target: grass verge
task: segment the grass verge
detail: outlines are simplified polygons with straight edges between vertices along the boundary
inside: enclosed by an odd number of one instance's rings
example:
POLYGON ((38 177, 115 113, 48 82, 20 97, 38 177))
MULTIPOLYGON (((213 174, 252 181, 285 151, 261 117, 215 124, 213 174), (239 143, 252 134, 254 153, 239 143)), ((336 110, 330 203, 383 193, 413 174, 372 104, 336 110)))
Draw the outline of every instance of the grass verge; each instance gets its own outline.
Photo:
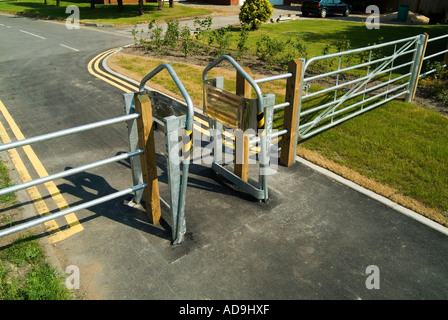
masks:
POLYGON ((148 22, 153 20, 162 21, 169 19, 177 19, 187 17, 193 17, 202 15, 211 14, 210 10, 192 7, 177 5, 173 8, 168 8, 167 4, 163 10, 159 11, 157 8, 157 3, 144 3, 144 10, 145 14, 141 16, 138 15, 138 7, 136 3, 127 3, 123 4, 124 10, 119 13, 117 4, 96 4, 94 10, 90 9, 90 1, 60 1, 60 7, 56 7, 56 0, 47 0, 47 5, 45 5, 43 0, 18 0, 16 1, 0 1, 0 12, 4 12, 47 19, 64 20, 70 15, 65 12, 67 6, 72 5, 78 6, 80 10, 80 23, 91 22, 104 24, 125 25, 131 25, 148 22))
MULTIPOLYGON (((43 249, 32 235, 28 235, 20 237, 12 243, 3 247, 0 253, 0 300, 70 300, 72 296, 70 292, 63 283, 63 279, 51 265, 45 261, 45 254, 43 249)), ((7 168, 4 163, 0 162, 0 181, 3 187, 10 185, 10 181, 7 168)), ((7 208, 16 202, 14 194, 0 198, 0 207, 7 208)), ((9 209, 0 218, 0 223, 4 226, 11 224, 12 217, 8 215, 9 209)))

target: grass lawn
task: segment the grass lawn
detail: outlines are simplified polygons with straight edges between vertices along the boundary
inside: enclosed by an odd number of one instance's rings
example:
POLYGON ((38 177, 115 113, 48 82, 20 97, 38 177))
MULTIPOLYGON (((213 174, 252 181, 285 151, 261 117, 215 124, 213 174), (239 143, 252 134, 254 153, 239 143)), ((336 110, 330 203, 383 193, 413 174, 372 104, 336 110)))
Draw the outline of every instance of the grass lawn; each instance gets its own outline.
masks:
POLYGON ((432 37, 448 33, 448 25, 429 26, 425 25, 406 26, 388 25, 381 25, 380 29, 376 29, 368 30, 363 23, 339 21, 328 19, 322 20, 296 20, 284 23, 274 24, 265 24, 261 26, 259 30, 252 32, 248 42, 249 48, 256 48, 256 44, 264 34, 279 40, 285 40, 292 38, 299 37, 302 43, 307 45, 308 58, 315 56, 321 55, 324 47, 329 43, 332 47, 331 52, 336 52, 336 45, 339 40, 345 37, 349 40, 352 49, 374 44, 375 43, 391 41, 420 34, 426 32, 432 37))
POLYGON ((91 10, 89 1, 79 1, 75 0, 69 1, 60 1, 60 7, 56 7, 56 0, 47 0, 47 5, 44 5, 44 0, 18 0, 16 1, 0 1, 0 12, 5 12, 43 18, 61 20, 65 20, 70 14, 65 13, 66 7, 70 5, 77 5, 80 9, 80 23, 89 22, 119 25, 134 25, 140 23, 149 22, 153 20, 159 21, 187 17, 193 17, 212 13, 208 10, 188 7, 178 5, 173 8, 168 8, 168 4, 166 4, 164 10, 159 11, 157 8, 157 3, 145 3, 144 8, 145 14, 141 16, 138 15, 137 4, 124 4, 124 11, 119 13, 117 4, 105 5, 96 4, 95 9, 91 10))
MULTIPOLYGON (((418 201, 418 206, 407 206, 423 214, 427 209, 432 213, 427 215, 438 222, 448 226, 448 143, 448 118, 436 112, 403 101, 392 101, 371 111, 324 132, 300 144, 300 148, 310 150, 342 166, 352 169, 360 174, 392 189, 404 197, 418 201)), ((250 33, 248 40, 249 51, 254 51, 258 40, 265 34, 280 40, 286 40, 292 36, 299 36, 307 46, 309 57, 320 55, 323 48, 328 43, 332 45, 331 52, 335 52, 335 44, 340 36, 345 35, 350 42, 352 48, 373 44, 376 38, 383 37, 384 42, 420 34, 426 32, 433 37, 447 33, 447 26, 381 26, 381 30, 367 30, 363 24, 325 20, 308 20, 274 24, 265 24, 258 30, 250 33)), ((139 80, 164 60, 120 54, 108 59, 110 64, 117 71, 139 80)), ((201 78, 203 67, 189 65, 185 63, 171 63, 191 96, 196 106, 202 108, 202 87, 201 78)), ((285 81, 260 84, 263 93, 276 93, 277 104, 284 101, 285 81)), ((157 90, 165 89, 174 93, 181 99, 168 76, 158 75, 152 84, 157 90)), ((209 76, 224 75, 226 90, 235 91, 235 75, 233 71, 216 69, 209 76)), ((239 31, 231 31, 232 41, 230 47, 235 49, 239 31)), ((280 128, 282 124, 282 113, 277 111, 274 126, 280 128)), ((446 43, 428 47, 428 51, 443 50, 446 43)))
MULTIPOLYGON (((408 26, 388 25, 381 25, 381 29, 376 29, 368 30, 363 23, 331 20, 332 19, 322 19, 320 20, 296 20, 280 23, 268 23, 261 25, 259 29, 250 32, 247 42, 248 52, 256 55, 257 45, 263 42, 263 37, 268 37, 282 43, 277 51, 273 49, 272 58, 279 58, 290 52, 294 53, 294 57, 309 58, 325 54, 338 52, 396 40, 421 34, 428 33, 430 37, 434 37, 447 34, 448 30, 448 25, 413 25, 408 26), (299 54, 297 49, 291 49, 291 45, 286 44, 288 41, 301 45, 301 50, 299 54), (341 48, 341 39, 347 39, 347 43, 341 48)), ((240 27, 233 27, 228 30, 230 30, 230 49, 237 50, 237 44, 240 37, 240 27)), ((427 52, 429 54, 446 49, 446 44, 442 41, 438 41, 428 45, 427 52)), ((206 45, 207 41, 206 36, 202 43, 206 45)), ((384 54, 390 54, 393 52, 381 52, 384 54)), ((218 46, 215 42, 213 45, 218 46)))

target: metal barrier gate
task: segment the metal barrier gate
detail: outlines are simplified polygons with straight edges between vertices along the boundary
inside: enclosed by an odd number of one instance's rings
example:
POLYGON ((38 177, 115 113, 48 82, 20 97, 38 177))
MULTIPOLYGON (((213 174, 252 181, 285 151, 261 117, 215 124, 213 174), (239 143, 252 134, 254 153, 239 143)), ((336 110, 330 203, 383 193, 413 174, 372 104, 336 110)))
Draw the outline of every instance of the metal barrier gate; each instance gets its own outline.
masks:
POLYGON ((161 199, 171 211, 172 239, 173 243, 178 243, 182 240, 185 233, 185 221, 184 216, 185 198, 188 175, 188 158, 183 162, 181 178, 178 155, 174 150, 179 147, 176 130, 185 129, 191 133, 193 124, 193 105, 188 94, 171 66, 167 64, 162 64, 144 77, 140 85, 140 92, 125 94, 126 115, 38 136, 0 145, 0 151, 4 151, 73 134, 127 121, 130 141, 130 152, 36 179, 5 188, 0 190, 0 195, 11 193, 98 167, 126 159, 131 160, 134 185, 122 190, 55 213, 31 220, 0 231, 0 237, 33 227, 80 210, 88 208, 125 195, 135 193, 134 202, 140 202, 144 193, 148 217, 153 223, 157 223, 160 216, 160 200, 157 193, 158 187, 156 164, 154 160, 153 111, 162 108, 175 108, 177 112, 157 121, 165 126, 166 141, 169 169, 169 185, 171 194, 170 205, 161 199), (186 100, 186 104, 176 101, 170 97, 144 90, 145 83, 163 69, 167 70, 186 100), (136 161, 135 156, 140 156, 140 161, 136 161), (157 200, 153 197, 157 194, 157 200))
POLYGON ((283 136, 282 153, 280 157, 281 163, 288 166, 293 163, 293 153, 295 149, 295 123, 297 119, 293 116, 300 86, 297 80, 297 71, 301 65, 301 60, 295 60, 290 63, 290 72, 274 76, 258 79, 252 79, 249 68, 242 68, 231 56, 223 55, 208 65, 203 72, 203 86, 204 114, 209 117, 209 127, 211 131, 211 138, 215 143, 212 166, 213 170, 261 202, 268 200, 268 179, 270 166, 271 140, 283 136), (237 71, 237 86, 236 93, 229 92, 224 90, 224 81, 223 77, 207 78, 207 73, 224 60, 228 61, 237 71), (235 147, 234 172, 229 171, 222 161, 222 138, 225 128, 234 129, 235 137, 235 147), (286 91, 286 102, 275 105, 275 94, 267 94, 263 95, 258 83, 268 82, 282 79, 289 79, 286 91), (258 145, 259 164, 258 177, 258 187, 248 182, 248 157, 250 145, 258 145), (274 110, 285 108, 285 114, 289 115, 285 121, 284 129, 272 134, 274 110), (252 98, 251 89, 253 89, 256 97, 252 98))
POLYGON ((305 139, 358 115, 381 105, 398 97, 406 95, 406 101, 410 102, 415 90, 419 68, 423 53, 422 49, 427 38, 425 34, 363 48, 310 58, 305 64, 302 74, 302 82, 306 90, 300 97, 298 128, 298 139, 305 139), (310 65, 324 62, 329 66, 337 59, 337 68, 331 71, 310 76, 306 75, 310 65), (354 54, 364 54, 367 61, 354 65, 349 65, 348 59, 354 59, 354 54), (312 92, 308 91, 315 80, 327 83, 335 83, 330 87, 319 88, 318 84, 312 92), (395 73, 407 67, 410 69, 401 74, 395 73), (379 81, 385 77, 389 78, 385 81, 379 81), (384 54, 387 49, 390 53, 384 54))

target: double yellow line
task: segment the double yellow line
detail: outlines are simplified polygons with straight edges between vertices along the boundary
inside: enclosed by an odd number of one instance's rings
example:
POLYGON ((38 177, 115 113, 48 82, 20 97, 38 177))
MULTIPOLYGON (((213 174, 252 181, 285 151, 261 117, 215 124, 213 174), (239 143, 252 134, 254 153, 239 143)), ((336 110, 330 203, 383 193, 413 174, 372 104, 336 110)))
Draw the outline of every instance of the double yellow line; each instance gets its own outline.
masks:
MULTIPOLYGON (((69 227, 63 230, 61 230, 55 219, 45 223, 46 231, 50 234, 49 239, 49 243, 54 243, 65 239, 72 235, 77 233, 83 230, 83 226, 79 222, 74 212, 65 216, 66 221, 69 227)), ((9 149, 8 154, 22 181, 25 182, 32 180, 31 176, 16 149, 9 149)), ((37 187, 26 188, 29 195, 34 204, 39 215, 43 216, 49 214, 50 210, 41 195, 37 187)), ((48 173, 35 153, 31 146, 27 145, 22 147, 30 162, 39 176, 40 177, 48 176, 48 173)), ((44 184, 52 198, 61 211, 69 207, 67 203, 54 182, 51 181, 44 184)), ((8 124, 17 140, 25 139, 23 134, 5 106, 0 100, 0 111, 8 124)), ((0 137, 4 143, 10 143, 11 139, 2 123, 0 121, 0 137)))
POLYGON ((88 64, 87 68, 90 74, 116 87, 124 92, 132 92, 139 91, 138 87, 128 83, 119 78, 102 71, 99 67, 99 63, 107 56, 117 50, 119 48, 114 48, 99 54, 91 60, 88 64))

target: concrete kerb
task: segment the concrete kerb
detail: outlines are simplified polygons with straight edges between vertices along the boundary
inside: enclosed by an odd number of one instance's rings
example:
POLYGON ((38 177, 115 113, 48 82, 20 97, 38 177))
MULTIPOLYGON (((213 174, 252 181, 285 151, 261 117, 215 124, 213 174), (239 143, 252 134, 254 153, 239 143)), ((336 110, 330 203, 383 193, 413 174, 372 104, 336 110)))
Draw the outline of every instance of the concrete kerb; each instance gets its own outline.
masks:
POLYGON ((89 27, 101 27, 114 28, 114 24, 102 24, 86 22, 85 24, 84 22, 84 26, 89 27))

